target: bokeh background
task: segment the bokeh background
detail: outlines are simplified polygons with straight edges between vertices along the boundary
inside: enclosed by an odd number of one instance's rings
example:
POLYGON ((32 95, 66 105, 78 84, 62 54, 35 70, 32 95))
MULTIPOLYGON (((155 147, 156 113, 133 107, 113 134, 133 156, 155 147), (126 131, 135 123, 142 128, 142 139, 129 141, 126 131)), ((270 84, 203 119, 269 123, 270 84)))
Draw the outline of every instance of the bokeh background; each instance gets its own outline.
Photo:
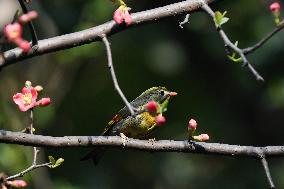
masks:
MULTIPOLYGON (((139 26, 116 34, 109 38, 112 45, 114 64, 120 85, 129 100, 133 99, 145 90, 153 86, 165 86, 169 89, 178 92, 178 96, 172 100, 166 113, 167 123, 152 136, 158 139, 169 139, 182 140, 186 139, 186 129, 189 118, 195 118, 199 124, 198 132, 210 134, 210 142, 258 146, 267 145, 283 145, 284 85, 284 50, 283 45, 284 33, 280 32, 248 58, 265 79, 265 83, 257 82, 250 72, 237 63, 230 62, 224 52, 224 44, 215 30, 211 19, 204 12, 196 12, 190 16, 190 21, 182 30, 178 25, 184 16, 177 16, 165 19, 158 22, 139 26)), ((20 131, 28 125, 28 113, 21 113, 12 101, 12 96, 21 89, 27 79, 35 85, 40 84, 45 88, 43 96, 50 96, 54 102, 50 107, 35 109, 35 121, 36 133, 55 136, 74 135, 99 135, 108 121, 124 104, 114 90, 107 64, 105 48, 101 42, 32 58, 4 68, 0 74, 0 128, 13 131, 20 131)), ((178 188, 182 189, 233 188, 267 188, 266 177, 260 161, 254 159, 178 153, 146 153, 135 151, 112 149, 107 152, 98 166, 93 166, 92 162, 80 162, 79 160, 89 149, 70 148, 66 149, 46 149, 41 149, 39 162, 48 161, 46 156, 62 157, 66 160, 61 167, 52 170, 44 169, 35 170, 23 178, 29 182, 29 188, 46 189, 68 189, 95 188, 102 189, 125 188, 150 188, 157 189, 178 188)), ((40 17, 34 22, 40 39, 61 35, 96 26, 112 19, 112 13, 117 7, 109 1, 95 0, 81 0, 40 1, 34 0, 29 8, 39 11, 40 17)), ((221 1, 211 7, 215 10, 228 11, 229 22, 224 25, 224 29, 233 41, 239 40, 239 47, 246 47, 254 44, 274 28, 273 17, 268 8, 269 1, 251 0, 239 0, 237 1, 221 1)), ((32 147, 0 144, 0 170, 13 175, 31 164, 32 147)), ((0 0, 0 21, 1 27, 12 19, 15 10, 19 8, 16 0, 0 0)), ((284 188, 284 158, 269 159, 273 179, 279 188, 284 188)), ((172 3, 174 0, 157 0, 153 1, 129 0, 128 5, 136 12, 172 3)), ((27 32, 26 38, 31 39, 27 32)), ((12 46, 5 46, 6 50, 12 46)))

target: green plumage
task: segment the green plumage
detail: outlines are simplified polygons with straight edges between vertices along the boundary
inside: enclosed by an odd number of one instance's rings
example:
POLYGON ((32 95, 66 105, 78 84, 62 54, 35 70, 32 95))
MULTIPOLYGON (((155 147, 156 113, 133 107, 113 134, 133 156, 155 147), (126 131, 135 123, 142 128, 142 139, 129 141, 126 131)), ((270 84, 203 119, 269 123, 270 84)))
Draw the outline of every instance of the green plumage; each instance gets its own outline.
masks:
MULTIPOLYGON (((126 106, 118 111, 118 112, 103 131, 102 135, 107 136, 119 135, 121 133, 128 137, 141 139, 142 138, 146 138, 156 127, 155 119, 155 115, 153 115, 148 112, 144 112, 134 117, 130 113, 130 112, 126 106)), ((164 87, 152 87, 144 92, 130 103, 136 109, 140 110, 150 101, 155 101, 160 105, 170 98, 171 92, 164 87)), ((105 149, 106 148, 95 148, 94 150, 81 159, 82 160, 93 159, 94 163, 97 164, 105 149)))

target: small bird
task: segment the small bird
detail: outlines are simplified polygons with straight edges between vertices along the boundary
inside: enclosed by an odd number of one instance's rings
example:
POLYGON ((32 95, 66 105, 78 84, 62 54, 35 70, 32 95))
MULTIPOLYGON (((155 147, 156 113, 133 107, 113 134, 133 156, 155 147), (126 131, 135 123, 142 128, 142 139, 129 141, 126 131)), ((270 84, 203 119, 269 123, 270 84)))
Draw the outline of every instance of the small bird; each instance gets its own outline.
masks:
MULTIPOLYGON (((177 93, 168 91, 165 87, 152 87, 144 92, 130 103, 134 109, 138 112, 143 112, 133 116, 130 112, 126 106, 120 110, 112 119, 105 128, 101 135, 104 136, 112 136, 119 135, 122 137, 129 137, 139 139, 143 139, 147 137, 157 126, 156 120, 157 112, 143 111, 147 103, 151 101, 155 101, 162 110, 158 110, 159 115, 165 111, 166 111, 166 107, 170 97, 178 95, 177 93)), ((104 147, 97 147, 81 159, 81 161, 85 160, 92 159, 95 165, 98 164, 99 159, 101 158, 106 148, 104 147)))

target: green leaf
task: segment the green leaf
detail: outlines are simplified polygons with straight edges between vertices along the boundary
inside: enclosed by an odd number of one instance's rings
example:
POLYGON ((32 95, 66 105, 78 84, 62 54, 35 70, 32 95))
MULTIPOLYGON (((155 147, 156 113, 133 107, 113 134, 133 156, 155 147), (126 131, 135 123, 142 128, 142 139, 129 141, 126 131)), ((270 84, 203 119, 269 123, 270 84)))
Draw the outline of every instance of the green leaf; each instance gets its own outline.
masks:
POLYGON ((50 162, 52 166, 55 165, 56 161, 55 163, 55 160, 53 156, 48 156, 50 162))
POLYGON ((236 53, 231 54, 233 55, 227 55, 228 58, 234 62, 238 63, 241 62, 242 62, 242 61, 241 57, 236 58, 235 55, 236 57, 236 53))
MULTIPOLYGON (((228 58, 232 61, 237 63, 242 62, 242 61, 241 57, 236 57, 236 52, 234 52, 230 55, 227 55, 228 58)), ((238 42, 237 40, 234 44, 237 48, 238 45, 238 42)))
POLYGON ((168 101, 169 103, 169 98, 167 98, 160 106, 160 113, 162 113, 167 111, 168 101))
POLYGON ((223 13, 219 12, 221 11, 216 11, 215 13, 215 17, 214 19, 216 27, 219 27, 227 22, 228 22, 229 18, 224 16, 226 15, 227 11, 226 11, 223 13))
POLYGON ((60 166, 64 161, 64 159, 63 158, 59 158, 54 165, 53 168, 60 166))

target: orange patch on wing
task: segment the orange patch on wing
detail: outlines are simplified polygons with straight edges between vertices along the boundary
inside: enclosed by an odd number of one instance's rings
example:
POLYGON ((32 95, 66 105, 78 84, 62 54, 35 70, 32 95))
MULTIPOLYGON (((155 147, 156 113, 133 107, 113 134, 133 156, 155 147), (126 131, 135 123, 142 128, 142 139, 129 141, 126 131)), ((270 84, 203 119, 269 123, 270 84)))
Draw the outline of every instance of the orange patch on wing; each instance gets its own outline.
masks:
POLYGON ((105 135, 109 129, 111 129, 114 124, 118 122, 122 119, 120 115, 116 114, 108 123, 108 124, 105 128, 102 134, 100 135, 105 135))

